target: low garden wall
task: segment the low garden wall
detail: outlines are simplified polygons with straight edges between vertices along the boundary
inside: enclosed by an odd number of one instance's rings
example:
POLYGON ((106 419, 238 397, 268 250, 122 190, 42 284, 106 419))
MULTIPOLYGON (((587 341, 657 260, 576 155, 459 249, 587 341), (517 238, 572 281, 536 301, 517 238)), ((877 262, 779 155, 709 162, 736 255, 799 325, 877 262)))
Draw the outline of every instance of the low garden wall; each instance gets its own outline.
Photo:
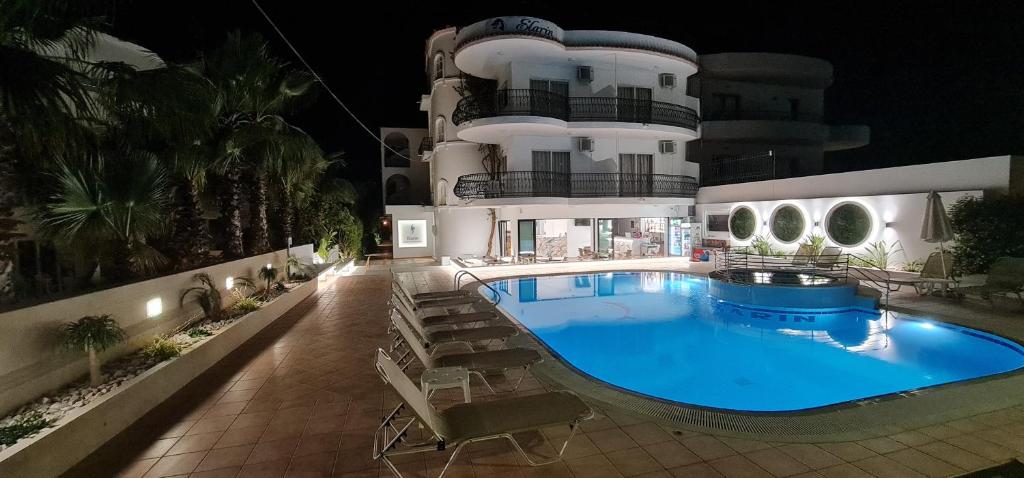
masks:
MULTIPOLYGON (((226 306, 234 299, 225 286, 227 277, 246 277, 257 279, 258 270, 270 262, 283 273, 286 256, 285 249, 269 253, 81 295, 0 314, 0 416, 43 394, 59 388, 81 377, 89 370, 84 353, 62 351, 59 330, 62 324, 89 315, 110 314, 128 334, 127 343, 104 353, 106 359, 140 347, 157 335, 165 333, 182 324, 187 318, 202 313, 194 300, 179 306, 179 297, 183 290, 194 285, 193 275, 202 272, 209 274, 221 290, 226 306), (161 312, 150 318, 156 299, 160 304, 161 312)), ((306 263, 312 262, 313 245, 291 247, 290 253, 306 263)))

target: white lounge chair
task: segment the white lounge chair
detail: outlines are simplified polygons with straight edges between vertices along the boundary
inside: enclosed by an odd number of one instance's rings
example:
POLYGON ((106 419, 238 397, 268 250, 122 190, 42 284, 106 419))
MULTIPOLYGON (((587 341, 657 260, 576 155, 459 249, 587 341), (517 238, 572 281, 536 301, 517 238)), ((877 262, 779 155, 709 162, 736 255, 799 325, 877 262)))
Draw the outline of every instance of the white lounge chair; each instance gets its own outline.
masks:
POLYGON ((455 405, 442 411, 435 409, 395 362, 382 350, 378 350, 375 366, 382 379, 391 385, 402 401, 383 421, 375 432, 373 458, 382 461, 398 478, 403 477, 392 459, 406 455, 429 453, 441 453, 449 447, 455 447, 438 476, 442 478, 466 444, 495 439, 508 439, 531 466, 540 466, 560 461, 569 442, 573 438, 580 422, 592 418, 594 414, 590 407, 574 394, 566 391, 549 392, 531 396, 455 405), (559 449, 556 458, 536 463, 522 448, 512 434, 560 425, 569 425, 570 433, 559 449), (409 436, 417 424, 422 426, 430 436, 423 442, 411 443, 409 436))
POLYGON ((410 325, 423 339, 425 344, 462 344, 470 350, 474 350, 472 344, 478 342, 488 342, 496 340, 504 341, 510 337, 518 334, 518 329, 510 325, 491 325, 472 328, 456 329, 440 327, 425 327, 414 318, 407 317, 402 308, 393 307, 390 312, 393 325, 400 326, 400 321, 410 325))
MULTIPOLYGON (((391 351, 398 351, 403 344, 407 350, 397 360, 403 370, 411 364, 414 356, 425 368, 460 367, 478 376, 493 393, 494 389, 483 374, 497 372, 504 374, 511 369, 522 368, 524 372, 511 390, 517 390, 526 374, 525 373, 531 366, 542 361, 542 356, 535 350, 527 348, 514 348, 464 353, 459 353, 436 356, 427 348, 431 345, 424 343, 421 336, 410 328, 406 322, 399 318, 394 320, 396 328, 401 339, 391 351)), ((436 346, 433 351, 439 350, 436 346)))
POLYGON ((896 284, 896 291, 903 285, 912 285, 917 293, 923 295, 928 294, 937 284, 946 290, 949 286, 956 286, 956 280, 952 277, 953 259, 953 254, 947 251, 942 253, 938 252, 932 252, 926 260, 918 277, 902 279, 891 279, 889 283, 896 284))
POLYGON ((393 294, 388 304, 392 307, 401 307, 406 316, 418 320, 424 327, 448 325, 446 326, 453 326, 477 324, 491 321, 497 319, 498 315, 494 310, 486 311, 448 314, 430 315, 420 317, 410 311, 406 303, 397 295, 393 294))
POLYGON ((414 299, 398 282, 393 281, 392 287, 393 293, 399 295, 409 305, 412 310, 418 311, 422 309, 440 308, 445 309, 449 308, 464 307, 486 302, 482 296, 466 294, 428 298, 419 300, 414 299))

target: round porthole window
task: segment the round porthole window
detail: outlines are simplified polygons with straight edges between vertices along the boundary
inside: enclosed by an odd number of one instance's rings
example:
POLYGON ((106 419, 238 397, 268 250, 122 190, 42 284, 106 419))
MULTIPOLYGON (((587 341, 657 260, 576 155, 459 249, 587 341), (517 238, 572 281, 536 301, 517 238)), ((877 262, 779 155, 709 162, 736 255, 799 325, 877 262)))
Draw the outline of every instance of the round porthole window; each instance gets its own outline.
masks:
POLYGON ((831 241, 841 246, 850 247, 862 244, 868 237, 872 229, 872 217, 868 210, 860 204, 852 202, 845 202, 834 206, 829 212, 826 218, 826 233, 831 241))
POLYGON ((793 243, 802 237, 806 224, 804 216, 800 209, 793 205, 788 204, 777 207, 773 213, 770 222, 770 230, 773 236, 779 241, 783 243, 793 243))
POLYGON ((729 230, 733 237, 738 240, 748 240, 753 236, 756 226, 756 219, 754 211, 750 208, 745 206, 740 206, 734 210, 730 216, 729 223, 729 230))

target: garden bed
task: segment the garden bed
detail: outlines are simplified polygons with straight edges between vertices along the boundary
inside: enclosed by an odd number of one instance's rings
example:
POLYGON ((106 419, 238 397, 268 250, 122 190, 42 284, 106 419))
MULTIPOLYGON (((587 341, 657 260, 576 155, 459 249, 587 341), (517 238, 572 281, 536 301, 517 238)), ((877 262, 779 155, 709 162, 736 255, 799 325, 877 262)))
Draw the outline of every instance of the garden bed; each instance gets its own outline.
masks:
POLYGON ((180 356, 158 362, 137 353, 109 363, 107 381, 93 389, 86 383, 79 383, 43 397, 19 409, 19 413, 6 418, 0 425, 16 422, 18 417, 35 416, 52 420, 48 427, 3 449, 0 453, 0 476, 30 476, 35 477, 58 476, 140 418, 293 307, 316 291, 319 281, 315 279, 293 285, 288 292, 275 297, 258 309, 247 314, 232 316, 218 322, 203 322, 188 330, 205 330, 210 336, 191 336, 184 330, 173 337, 181 340, 185 346, 180 356))

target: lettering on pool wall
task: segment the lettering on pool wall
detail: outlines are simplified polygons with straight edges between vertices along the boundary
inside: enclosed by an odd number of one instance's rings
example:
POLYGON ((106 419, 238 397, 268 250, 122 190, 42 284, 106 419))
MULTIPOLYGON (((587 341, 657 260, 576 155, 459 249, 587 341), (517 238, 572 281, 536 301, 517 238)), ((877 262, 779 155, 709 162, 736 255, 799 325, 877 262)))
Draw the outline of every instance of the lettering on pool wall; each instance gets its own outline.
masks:
POLYGON ((727 306, 730 314, 740 318, 749 319, 756 319, 770 321, 797 323, 816 323, 816 316, 812 314, 794 314, 778 313, 762 311, 750 311, 734 306, 727 306))

